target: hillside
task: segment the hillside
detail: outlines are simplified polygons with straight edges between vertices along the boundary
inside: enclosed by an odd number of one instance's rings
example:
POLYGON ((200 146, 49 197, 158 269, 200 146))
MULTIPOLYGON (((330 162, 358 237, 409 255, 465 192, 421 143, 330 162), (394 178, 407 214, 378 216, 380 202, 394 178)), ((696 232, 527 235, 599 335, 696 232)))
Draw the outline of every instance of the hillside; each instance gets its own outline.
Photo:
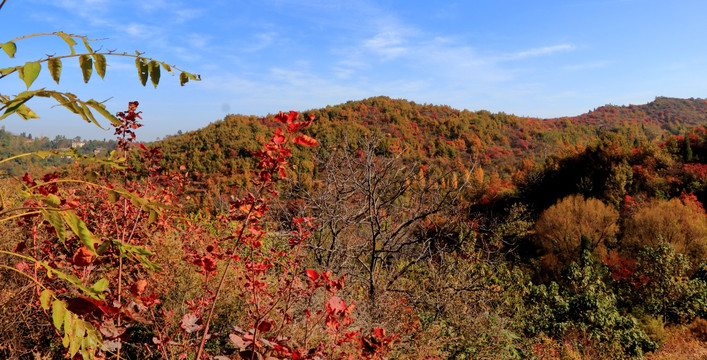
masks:
MULTIPOLYGON (((353 144, 363 136, 375 135, 381 139, 378 150, 380 154, 395 154, 401 152, 424 163, 457 164, 467 168, 477 161, 489 175, 496 171, 501 178, 510 180, 519 171, 526 172, 538 164, 542 164, 548 156, 569 150, 582 148, 606 133, 622 134, 631 142, 655 141, 684 132, 691 127, 707 124, 707 101, 700 99, 677 99, 660 97, 645 105, 605 106, 583 115, 551 119, 528 118, 485 111, 456 110, 447 106, 429 105, 381 97, 375 97, 319 109, 307 110, 306 114, 315 116, 315 122, 308 132, 319 140, 322 146, 317 151, 325 151, 345 140, 353 144)), ((231 115, 202 129, 164 140, 155 144, 163 148, 167 168, 175 169, 184 164, 190 170, 232 178, 247 168, 247 157, 268 134, 273 125, 272 116, 262 119, 250 116, 231 115)), ((303 156, 295 149, 297 159, 303 156)))

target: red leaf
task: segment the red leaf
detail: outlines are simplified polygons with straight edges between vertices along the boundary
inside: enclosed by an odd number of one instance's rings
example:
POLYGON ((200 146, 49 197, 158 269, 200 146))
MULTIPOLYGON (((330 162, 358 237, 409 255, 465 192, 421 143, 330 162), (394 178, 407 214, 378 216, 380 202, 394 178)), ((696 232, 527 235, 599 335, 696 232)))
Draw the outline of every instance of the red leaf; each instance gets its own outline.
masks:
POLYGON ((299 114, 298 113, 294 111, 290 111, 288 115, 282 112, 280 112, 276 115, 275 116, 275 120, 276 120, 284 124, 288 124, 291 123, 298 118, 299 114))
POLYGON ((188 313, 183 316, 180 323, 180 327, 187 333, 192 333, 201 330, 203 327, 201 318, 196 315, 192 313, 188 313))
POLYGON ((258 331, 262 332, 266 332, 270 330, 272 328, 272 324, 270 322, 266 321, 259 323, 258 326, 258 331))
POLYGON ((287 130, 289 133, 293 133, 298 131, 303 128, 308 126, 312 123, 311 119, 310 121, 302 122, 295 122, 287 125, 287 130))
POLYGON ((91 264, 95 259, 94 254, 87 247, 83 246, 76 252, 73 258, 74 265, 81 266, 87 266, 91 264))
POLYGON ((336 296, 332 296, 326 305, 327 312, 331 314, 332 313, 343 313, 347 310, 346 304, 343 299, 340 298, 336 296))
POLYGON ((246 348, 251 343, 250 341, 246 341, 241 337, 235 334, 229 334, 229 340, 240 350, 246 348))
POLYGON ((276 115, 275 114, 274 119, 284 124, 287 123, 287 114, 286 114, 281 111, 276 115))
POLYGON ((316 271, 309 269, 305 271, 307 276, 312 282, 314 282, 319 278, 319 274, 316 271))
POLYGON ((203 267, 206 272, 212 272, 217 270, 217 264, 213 258, 209 256, 205 256, 203 259, 203 267))
POLYGON ((131 286, 130 290, 133 295, 137 297, 138 296, 142 295, 146 288, 147 284, 148 284, 146 280, 142 279, 137 281, 131 286))
POLYGON ((290 111, 287 117, 287 123, 289 124, 296 120, 297 119, 299 115, 298 113, 294 111, 290 111))
POLYGON ((25 173, 23 177, 22 176, 22 180, 26 183, 31 186, 36 186, 36 184, 32 178, 28 173, 25 173))
POLYGON ((318 141, 315 139, 309 136, 305 135, 299 135, 293 139, 293 142, 304 146, 314 146, 318 145, 318 141))
POLYGON ((30 268, 28 264, 24 261, 19 261, 15 266, 18 270, 22 271, 26 271, 30 270, 30 268))
POLYGON ((72 312, 79 315, 83 315, 87 314, 92 313, 100 308, 90 299, 82 297, 71 298, 71 299, 67 300, 67 309, 72 312))
POLYGON ((282 144, 285 140, 285 137, 281 134, 281 130, 279 127, 275 132, 275 133, 272 140, 273 142, 274 143, 278 145, 282 144))
POLYGON ((20 253, 26 249, 27 248, 25 243, 23 242, 21 242, 17 244, 13 251, 15 253, 20 253))

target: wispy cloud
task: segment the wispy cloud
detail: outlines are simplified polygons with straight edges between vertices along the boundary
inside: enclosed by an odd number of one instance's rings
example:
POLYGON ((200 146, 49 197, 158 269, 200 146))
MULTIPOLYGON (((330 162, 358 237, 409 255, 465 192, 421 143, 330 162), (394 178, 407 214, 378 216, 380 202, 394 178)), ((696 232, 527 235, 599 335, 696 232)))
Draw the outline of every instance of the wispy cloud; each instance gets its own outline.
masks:
POLYGON ((382 57, 383 60, 388 60, 396 58, 405 54, 409 50, 405 45, 404 47, 405 39, 401 32, 396 29, 388 28, 390 29, 384 29, 370 38, 363 41, 363 45, 366 50, 382 57))
POLYGON ((244 52, 249 53, 257 52, 267 48, 272 45, 279 35, 275 32, 271 31, 253 34, 251 41, 247 44, 240 47, 240 51, 244 52))
POLYGON ((528 58, 548 55, 559 52, 566 52, 574 50, 575 46, 571 44, 557 44, 559 45, 547 46, 543 47, 533 48, 502 56, 497 59, 502 60, 520 60, 528 58))
POLYGON ((118 27, 126 33, 131 36, 139 38, 144 38, 153 37, 157 33, 161 32, 160 28, 153 26, 145 24, 137 23, 132 23, 125 25, 118 27))
POLYGON ((173 11, 175 16, 174 15, 173 21, 180 24, 200 17, 205 13, 204 10, 193 8, 188 8, 184 7, 173 11))
POLYGON ((586 70, 603 68, 611 64, 611 61, 593 61, 595 62, 590 62, 575 64, 566 65, 562 67, 563 70, 570 71, 581 71, 586 70))

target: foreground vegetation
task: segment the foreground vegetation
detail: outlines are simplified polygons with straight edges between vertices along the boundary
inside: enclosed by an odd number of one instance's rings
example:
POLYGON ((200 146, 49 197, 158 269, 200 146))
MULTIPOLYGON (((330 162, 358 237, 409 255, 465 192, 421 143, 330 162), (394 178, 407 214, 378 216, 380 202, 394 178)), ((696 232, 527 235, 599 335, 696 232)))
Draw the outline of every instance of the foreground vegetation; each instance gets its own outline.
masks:
MULTIPOLYGON (((201 173, 172 163, 177 154, 133 142, 139 119, 136 103, 119 115, 118 156, 78 168, 62 167, 41 176, 8 177, 3 180, 3 308, 2 327, 18 329, 0 340, 5 357, 59 356, 66 352, 86 357, 155 358, 218 356, 225 358, 495 358, 689 358, 706 354, 707 273, 703 261, 707 246, 707 220, 704 208, 707 129, 699 126, 676 136, 666 130, 651 141, 609 130, 588 142, 557 149, 542 162, 532 157, 522 177, 482 155, 448 157, 420 155, 404 145, 398 152, 383 145, 388 137, 373 128, 346 129, 355 123, 340 122, 330 138, 316 131, 316 115, 283 114, 249 123, 254 132, 241 140, 263 141, 261 150, 229 149, 243 165, 226 175, 210 168, 201 173)), ((184 141, 199 134, 186 134, 166 141, 184 141)))

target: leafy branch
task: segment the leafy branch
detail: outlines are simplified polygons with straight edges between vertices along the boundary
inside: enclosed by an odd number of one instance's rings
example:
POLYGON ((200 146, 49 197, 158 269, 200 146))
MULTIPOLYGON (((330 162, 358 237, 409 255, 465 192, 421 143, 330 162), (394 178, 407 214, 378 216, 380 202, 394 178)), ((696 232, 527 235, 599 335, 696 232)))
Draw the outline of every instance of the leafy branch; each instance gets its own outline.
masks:
POLYGON ((30 87, 38 77, 44 63, 54 81, 59 84, 63 66, 62 59, 71 58, 78 58, 84 82, 87 83, 95 70, 99 77, 104 78, 107 65, 106 56, 116 56, 134 58, 139 80, 144 87, 149 79, 155 88, 159 84, 162 69, 174 75, 178 72, 180 85, 186 84, 189 80, 200 81, 200 75, 187 72, 173 65, 148 57, 137 51, 133 54, 115 52, 114 50, 95 51, 90 44, 101 39, 90 39, 85 36, 60 32, 39 33, 22 36, 0 44, 0 48, 11 58, 15 57, 17 50, 16 42, 28 38, 44 36, 58 36, 69 46, 70 54, 56 56, 50 55, 35 61, 29 61, 24 64, 0 69, 0 79, 16 72, 28 90, 14 96, 0 93, 0 111, 5 110, 0 116, 0 121, 12 114, 16 114, 26 120, 40 117, 25 104, 34 97, 45 97, 52 98, 67 109, 83 118, 86 122, 90 122, 102 128, 91 109, 110 121, 114 124, 119 124, 119 120, 108 111, 102 103, 93 99, 85 101, 70 93, 43 89, 30 91, 30 87), (84 45, 85 52, 77 53, 75 48, 80 42, 84 45))

